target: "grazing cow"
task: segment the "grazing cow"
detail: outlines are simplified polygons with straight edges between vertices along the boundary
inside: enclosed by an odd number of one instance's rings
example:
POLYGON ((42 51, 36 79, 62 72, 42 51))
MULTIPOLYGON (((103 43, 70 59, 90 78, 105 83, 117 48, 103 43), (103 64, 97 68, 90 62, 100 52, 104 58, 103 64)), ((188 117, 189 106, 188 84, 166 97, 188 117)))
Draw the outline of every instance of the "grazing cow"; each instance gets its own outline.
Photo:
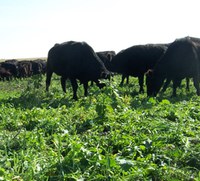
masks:
POLYGON ((19 72, 19 76, 17 77, 21 78, 28 77, 32 76, 32 66, 31 61, 27 60, 22 60, 24 61, 19 61, 18 68, 19 72))
MULTIPOLYGON (((109 70, 111 59, 116 55, 115 51, 103 51, 99 52, 96 52, 96 53, 101 60, 104 64, 107 69, 109 70)), ((91 81, 91 86, 93 86, 93 81, 91 81)))
POLYGON ((5 60, 5 62, 10 63, 17 65, 18 65, 18 60, 14 59, 7 59, 9 60, 5 60))
MULTIPOLYGON (((196 46, 199 60, 200 62, 200 39, 195 37, 191 37, 187 36, 188 37, 184 37, 190 39, 195 45, 196 46)), ((172 80, 167 79, 161 91, 162 93, 166 91, 167 87, 171 81, 172 80)), ((186 90, 189 91, 189 80, 190 82, 189 78, 186 78, 186 90)))
POLYGON ((109 68, 110 71, 122 74, 122 80, 120 84, 121 86, 123 83, 125 78, 126 78, 130 75, 136 77, 138 77, 139 81, 140 88, 139 92, 143 92, 144 91, 143 87, 144 75, 147 71, 148 69, 153 68, 153 67, 161 56, 166 50, 168 46, 167 44, 149 44, 145 45, 139 45, 133 46, 121 51, 116 55, 112 58, 110 67, 109 68))
POLYGON ((1 63, 1 67, 5 68, 5 69, 11 73, 12 77, 15 77, 15 79, 18 75, 18 63, 15 61, 6 61, 1 63))
POLYGON ((18 66, 18 70, 19 74, 18 72, 18 78, 24 78, 28 76, 27 68, 26 68, 25 64, 21 63, 19 63, 18 66))
POLYGON ((40 64, 41 68, 41 72, 39 73, 45 74, 46 72, 46 66, 47 62, 45 60, 41 59, 37 59, 33 61, 36 62, 39 64, 40 64))
POLYGON ((3 82, 6 78, 6 80, 10 80, 10 79, 12 75, 9 71, 2 67, 0 67, 0 80, 3 80, 3 82))
POLYGON ((102 77, 102 76, 106 78, 106 77, 110 75, 109 71, 106 69, 103 63, 93 50, 87 43, 83 42, 80 42, 71 41, 60 44, 57 44, 49 50, 48 55, 47 63, 46 84, 46 90, 48 91, 50 85, 51 77, 53 72, 61 76, 61 83, 63 91, 66 92, 65 83, 68 78, 71 82, 73 90, 73 98, 77 100, 77 87, 78 89, 77 78, 80 82, 80 83, 84 85, 84 95, 87 96, 88 82, 89 81, 94 81, 100 88, 104 85, 100 83, 98 79, 102 77))
POLYGON ((176 40, 170 45, 165 53, 157 63, 153 69, 153 70, 148 71, 147 76, 146 82, 147 88, 147 95, 150 96, 156 96, 162 86, 163 83, 166 78, 173 81, 173 96, 176 96, 176 90, 177 86, 179 86, 182 79, 187 78, 193 78, 194 84, 195 87, 197 91, 197 95, 200 95, 199 83, 200 71, 200 63, 198 53, 198 47, 197 47, 195 42, 189 37, 185 37, 185 38, 178 39, 176 40))
POLYGON ((32 66, 32 75, 37 75, 42 73, 42 68, 43 68, 41 63, 37 61, 30 61, 30 62, 32 66))
POLYGON ((102 51, 100 52, 96 52, 96 53, 98 56, 102 61, 107 69, 109 70, 110 63, 112 59, 116 54, 115 51, 102 51))

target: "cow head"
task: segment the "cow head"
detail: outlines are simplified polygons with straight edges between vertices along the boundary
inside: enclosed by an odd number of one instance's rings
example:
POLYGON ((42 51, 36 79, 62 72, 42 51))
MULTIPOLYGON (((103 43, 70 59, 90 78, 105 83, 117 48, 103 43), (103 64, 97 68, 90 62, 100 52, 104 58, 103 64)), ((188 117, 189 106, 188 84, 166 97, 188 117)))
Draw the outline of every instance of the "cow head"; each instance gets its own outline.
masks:
POLYGON ((158 93, 160 89, 161 88, 164 81, 164 78, 159 76, 159 74, 158 76, 154 70, 148 70, 146 73, 146 80, 147 92, 147 96, 156 96, 158 93))
POLYGON ((100 78, 106 79, 110 80, 111 74, 109 71, 103 70, 101 73, 100 78))

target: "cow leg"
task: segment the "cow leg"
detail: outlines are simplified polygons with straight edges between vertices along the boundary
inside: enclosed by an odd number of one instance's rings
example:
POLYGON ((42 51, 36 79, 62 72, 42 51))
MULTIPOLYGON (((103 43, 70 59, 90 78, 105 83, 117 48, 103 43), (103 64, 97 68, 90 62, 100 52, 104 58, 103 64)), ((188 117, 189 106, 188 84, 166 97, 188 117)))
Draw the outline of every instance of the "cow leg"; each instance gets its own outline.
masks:
POLYGON ((168 86, 171 81, 171 79, 167 78, 167 80, 166 80, 164 85, 161 91, 163 94, 165 92, 168 86))
POLYGON ((90 86, 93 86, 94 84, 94 82, 92 80, 90 86))
POLYGON ((51 79, 53 72, 51 71, 47 71, 46 76, 46 91, 49 91, 49 87, 50 85, 51 79))
POLYGON ((138 77, 140 89, 139 91, 140 93, 144 93, 143 85, 144 79, 144 75, 141 75, 138 77))
POLYGON ((123 86, 125 78, 126 78, 126 75, 124 74, 122 74, 122 78, 121 81, 120 86, 123 86))
POLYGON ((66 78, 62 76, 61 79, 61 84, 63 92, 67 93, 66 92, 66 78))
POLYGON ((189 78, 186 78, 186 89, 189 93, 189 78))
POLYGON ((180 81, 182 81, 178 79, 174 79, 173 82, 173 92, 172 97, 176 97, 176 91, 177 87, 180 85, 180 81))
POLYGON ((77 100, 78 99, 77 94, 78 85, 76 79, 70 79, 73 91, 73 99, 77 100))
POLYGON ((126 84, 129 84, 129 76, 127 74, 126 79, 127 79, 126 84))
POLYGON ((88 94, 88 82, 84 82, 83 84, 84 88, 84 96, 87 96, 88 94))
POLYGON ((193 79, 194 85, 196 89, 198 97, 199 95, 200 97, 200 90, 199 85, 199 81, 198 77, 194 77, 193 79))

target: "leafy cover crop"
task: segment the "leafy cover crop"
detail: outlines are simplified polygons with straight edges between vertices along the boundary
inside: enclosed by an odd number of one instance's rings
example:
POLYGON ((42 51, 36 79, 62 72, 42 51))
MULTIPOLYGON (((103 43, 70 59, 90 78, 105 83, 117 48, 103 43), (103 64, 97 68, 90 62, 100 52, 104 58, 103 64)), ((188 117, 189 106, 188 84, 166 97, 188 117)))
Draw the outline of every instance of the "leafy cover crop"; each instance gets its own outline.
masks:
POLYGON ((178 89, 178 97, 170 99, 171 93, 170 87, 165 94, 156 98, 147 98, 145 94, 137 94, 139 87, 136 79, 132 78, 131 83, 123 87, 119 87, 120 77, 116 76, 112 82, 106 82, 107 86, 104 89, 100 90, 95 86, 90 87, 88 98, 83 97, 83 88, 79 86, 78 93, 79 101, 72 100, 72 90, 70 84, 67 82, 67 94, 64 94, 61 89, 59 77, 54 76, 50 88, 50 92, 45 92, 45 77, 37 77, 21 80, 15 80, 8 82, 0 82, 0 180, 14 180, 18 181, 25 180, 48 180, 52 181, 63 180, 75 180, 79 181, 88 180, 179 180, 200 180, 200 98, 195 94, 195 90, 191 84, 190 94, 185 91, 185 87, 178 89))

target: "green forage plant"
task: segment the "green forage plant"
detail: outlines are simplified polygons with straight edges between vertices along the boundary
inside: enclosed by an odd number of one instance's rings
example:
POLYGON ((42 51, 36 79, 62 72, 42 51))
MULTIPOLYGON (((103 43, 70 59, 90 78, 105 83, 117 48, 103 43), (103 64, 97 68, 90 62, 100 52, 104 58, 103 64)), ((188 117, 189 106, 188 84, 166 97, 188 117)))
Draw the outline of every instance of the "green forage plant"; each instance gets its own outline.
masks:
POLYGON ((121 181, 128 180, 164 180, 168 181, 175 180, 192 180, 196 181, 200 180, 200 156, 199 152, 200 148, 200 99, 196 94, 193 85, 190 85, 190 93, 186 92, 184 87, 185 82, 183 81, 183 86, 178 89, 176 98, 171 97, 172 90, 170 85, 165 93, 154 98, 149 98, 145 94, 138 94, 139 86, 136 78, 131 77, 129 85, 119 86, 121 77, 116 75, 112 81, 102 81, 107 85, 100 90, 96 85, 89 86, 87 98, 83 96, 83 87, 80 85, 77 93, 79 98, 76 102, 72 98, 72 89, 69 81, 66 82, 67 92, 63 94, 60 83, 60 77, 53 75, 49 92, 45 92, 45 76, 41 75, 24 79, 0 82, 0 180, 36 180, 48 180, 52 181, 56 180, 93 181, 117 180, 121 181))

